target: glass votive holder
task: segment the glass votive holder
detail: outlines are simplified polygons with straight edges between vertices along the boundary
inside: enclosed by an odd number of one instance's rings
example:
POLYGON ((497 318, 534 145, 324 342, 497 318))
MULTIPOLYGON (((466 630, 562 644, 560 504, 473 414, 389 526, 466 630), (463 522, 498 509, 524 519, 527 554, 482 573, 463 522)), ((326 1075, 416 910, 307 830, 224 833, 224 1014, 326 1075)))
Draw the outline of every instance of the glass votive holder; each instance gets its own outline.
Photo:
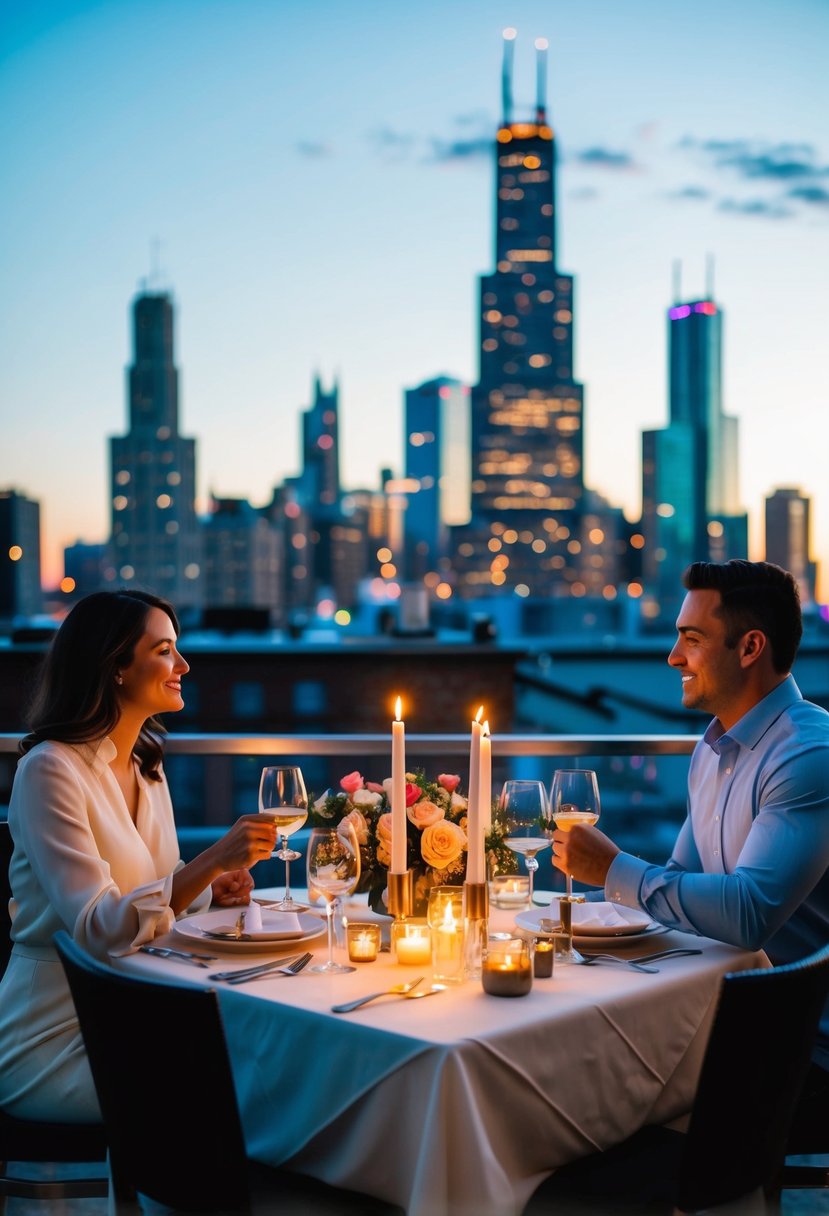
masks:
POLYGON ((529 875, 495 875, 489 879, 489 894, 491 903, 497 908, 502 909, 523 910, 529 906, 529 875))
POLYGON ((380 925, 371 923, 349 922, 346 926, 346 940, 349 962, 371 962, 376 961, 380 947, 380 925))
POLYGON ((527 995, 532 989, 533 975, 530 954, 530 944, 522 938, 514 937, 507 939, 490 939, 484 952, 481 975, 483 990, 490 995, 513 997, 527 995))
POLYGON ((538 936, 534 938, 533 953, 533 974, 535 978, 550 978, 553 974, 555 951, 555 938, 550 936, 538 936))
POLYGON ((444 885, 430 889, 427 918, 431 931, 433 975, 435 979, 452 982, 461 982, 464 978, 463 953, 463 887, 444 885))
POLYGON ((412 918, 404 920, 395 920, 391 926, 391 950, 398 964, 413 966, 431 966, 432 958, 431 931, 425 918, 412 918))

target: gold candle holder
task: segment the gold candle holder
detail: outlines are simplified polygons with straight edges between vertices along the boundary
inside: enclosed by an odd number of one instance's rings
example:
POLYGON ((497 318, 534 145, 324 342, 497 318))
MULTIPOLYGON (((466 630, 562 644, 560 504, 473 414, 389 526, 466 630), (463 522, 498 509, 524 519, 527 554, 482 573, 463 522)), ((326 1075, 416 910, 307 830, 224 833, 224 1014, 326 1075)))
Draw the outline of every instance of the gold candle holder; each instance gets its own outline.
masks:
POLYGON ((488 921, 489 899, 487 882, 475 883, 465 882, 463 888, 464 930, 464 974, 466 978, 476 979, 481 977, 483 956, 488 940, 488 921))
POLYGON ((396 920, 402 920, 412 915, 414 904, 414 885, 412 868, 400 873, 389 873, 387 885, 388 905, 389 911, 396 920))

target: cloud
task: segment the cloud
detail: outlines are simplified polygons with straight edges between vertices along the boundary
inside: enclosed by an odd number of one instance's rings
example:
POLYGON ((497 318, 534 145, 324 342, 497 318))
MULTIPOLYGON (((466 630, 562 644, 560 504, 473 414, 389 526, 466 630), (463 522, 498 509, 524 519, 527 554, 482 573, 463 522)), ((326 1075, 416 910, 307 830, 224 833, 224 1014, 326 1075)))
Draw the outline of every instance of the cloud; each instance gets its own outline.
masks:
POLYGON ((712 197, 711 191, 704 187, 693 185, 688 185, 677 190, 668 193, 667 197, 672 200, 681 201, 706 201, 712 197))
POLYGON ((468 162, 472 160, 493 157, 494 138, 490 135, 465 139, 461 138, 447 141, 435 138, 431 139, 431 154, 426 158, 433 162, 444 163, 456 161, 468 162))
POLYGON ((823 186, 817 185, 801 186, 793 188, 788 191, 788 197, 810 205, 821 206, 829 206, 829 189, 823 186))
POLYGON ((701 153, 715 168, 728 170, 747 180, 764 180, 782 182, 798 179, 813 179, 829 175, 829 166, 820 162, 815 147, 809 143, 783 142, 773 143, 769 141, 742 139, 719 140, 715 139, 700 140, 687 135, 678 145, 683 150, 701 153))
POLYGON ((298 142, 295 146, 295 150, 302 156, 311 159, 319 159, 329 157, 333 155, 333 148, 328 144, 322 141, 314 141, 307 140, 298 142))
POLYGON ((594 187, 588 185, 583 187, 571 190, 567 193, 569 198, 576 201, 592 201, 599 197, 599 191, 594 187))
POLYGON ((397 131, 387 126, 374 129, 368 135, 368 139, 373 148, 383 159, 398 161, 406 159, 413 153, 416 143, 416 137, 409 133, 397 131))
POLYGON ((640 167, 630 153, 597 146, 570 154, 568 159, 586 167, 617 172, 626 172, 639 171, 640 167))
POLYGON ((719 210, 726 213, 751 217, 774 219, 783 219, 791 217, 793 213, 791 209, 777 201, 758 198, 746 199, 722 198, 717 205, 719 210))

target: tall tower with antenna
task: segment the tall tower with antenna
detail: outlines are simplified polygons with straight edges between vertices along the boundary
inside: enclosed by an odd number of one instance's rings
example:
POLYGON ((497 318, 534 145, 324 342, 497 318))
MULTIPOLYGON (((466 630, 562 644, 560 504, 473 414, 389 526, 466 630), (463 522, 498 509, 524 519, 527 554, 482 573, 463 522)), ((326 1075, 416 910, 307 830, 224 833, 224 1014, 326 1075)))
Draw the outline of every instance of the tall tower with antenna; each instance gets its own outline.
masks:
POLYGON ((556 143, 547 115, 545 92, 547 41, 536 39, 536 101, 527 120, 513 114, 512 75, 516 30, 504 30, 502 81, 502 118, 495 137, 495 197, 494 270, 480 279, 479 380, 472 393, 472 523, 460 548, 461 590, 471 595, 502 592, 549 596, 600 590, 604 581, 600 563, 591 566, 593 585, 585 585, 580 536, 585 502, 583 471, 583 387, 574 377, 573 354, 574 301, 572 277, 558 268, 556 238, 556 143))

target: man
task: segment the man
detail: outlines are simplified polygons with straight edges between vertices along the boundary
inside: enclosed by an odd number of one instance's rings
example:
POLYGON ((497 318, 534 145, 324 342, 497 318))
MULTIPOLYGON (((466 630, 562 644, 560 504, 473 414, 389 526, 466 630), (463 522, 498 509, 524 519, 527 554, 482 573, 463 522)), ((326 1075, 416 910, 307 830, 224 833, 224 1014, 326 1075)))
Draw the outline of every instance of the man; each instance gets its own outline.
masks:
MULTIPOLYGON (((607 899, 644 910, 660 923, 749 949, 763 948, 775 965, 805 957, 829 942, 829 713, 804 699, 790 673, 803 631, 797 586, 791 574, 772 564, 734 560, 721 564, 696 562, 685 571, 686 595, 677 620, 677 640, 667 661, 681 676, 683 705, 715 715, 692 755, 689 773, 687 815, 667 865, 655 865, 623 852, 597 828, 582 826, 554 834, 554 865, 583 882, 603 887, 607 899)), ((829 1012, 825 1010, 807 1092, 829 1110, 829 1012)), ((826 1115, 822 1124, 829 1141, 826 1115)))

